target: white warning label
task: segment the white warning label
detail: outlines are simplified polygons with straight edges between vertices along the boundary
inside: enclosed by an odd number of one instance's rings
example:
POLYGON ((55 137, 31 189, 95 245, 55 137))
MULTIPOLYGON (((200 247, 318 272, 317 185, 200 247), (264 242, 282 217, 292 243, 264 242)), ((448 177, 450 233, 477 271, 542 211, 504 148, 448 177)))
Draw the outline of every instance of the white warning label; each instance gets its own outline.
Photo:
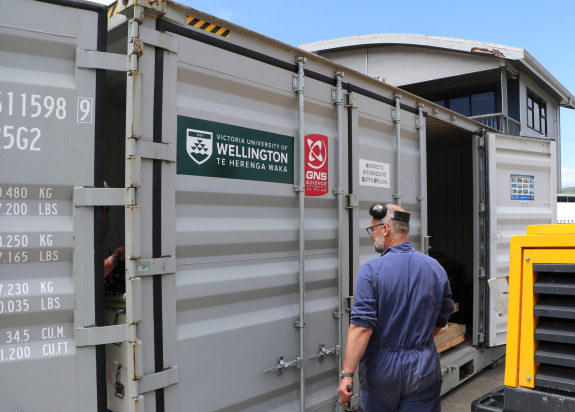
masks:
POLYGON ((390 164, 380 162, 363 159, 359 159, 359 183, 360 185, 377 187, 390 188, 390 164))

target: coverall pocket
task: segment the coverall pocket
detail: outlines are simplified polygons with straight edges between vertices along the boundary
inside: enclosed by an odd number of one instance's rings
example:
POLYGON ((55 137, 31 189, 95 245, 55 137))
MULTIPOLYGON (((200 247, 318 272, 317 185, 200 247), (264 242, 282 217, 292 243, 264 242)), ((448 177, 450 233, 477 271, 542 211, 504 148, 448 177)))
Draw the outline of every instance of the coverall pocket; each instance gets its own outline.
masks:
POLYGON ((417 393, 425 391, 437 384, 437 383, 441 378, 441 373, 438 361, 434 360, 428 363, 427 367, 421 371, 424 372, 420 375, 415 393, 417 393))

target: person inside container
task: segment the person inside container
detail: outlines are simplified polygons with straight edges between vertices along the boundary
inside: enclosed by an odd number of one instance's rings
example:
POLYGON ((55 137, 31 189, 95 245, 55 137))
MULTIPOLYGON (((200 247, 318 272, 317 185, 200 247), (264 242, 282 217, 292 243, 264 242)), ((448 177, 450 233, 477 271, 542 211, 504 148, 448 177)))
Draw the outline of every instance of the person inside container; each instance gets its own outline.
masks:
MULTIPOLYGON (((120 246, 104 260, 104 277, 107 278, 120 262, 124 262, 125 258, 125 250, 123 246, 120 246)), ((105 206, 103 209, 103 219, 104 223, 103 232, 103 236, 106 236, 108 230, 109 220, 109 206, 105 206)), ((106 181, 104 181, 103 188, 111 188, 106 181)))
POLYGON ((340 402, 347 403, 352 399, 354 374, 359 365, 359 398, 358 411, 368 412, 403 411, 440 411, 441 369, 433 337, 446 325, 454 308, 450 287, 446 273, 436 260, 415 250, 408 240, 410 214, 397 205, 377 203, 370 207, 371 226, 366 229, 374 243, 375 249, 381 255, 364 263, 358 273, 345 357, 338 392, 340 402))
MULTIPOLYGON (((115 249, 108 257, 104 259, 104 274, 105 290, 107 295, 117 295, 125 293, 125 248, 121 246, 115 249)), ((107 205, 104 209, 104 236, 107 232, 109 207, 107 205)))
POLYGON ((106 279, 118 265, 120 263, 125 261, 125 250, 123 246, 119 247, 111 254, 104 260, 104 276, 106 279))

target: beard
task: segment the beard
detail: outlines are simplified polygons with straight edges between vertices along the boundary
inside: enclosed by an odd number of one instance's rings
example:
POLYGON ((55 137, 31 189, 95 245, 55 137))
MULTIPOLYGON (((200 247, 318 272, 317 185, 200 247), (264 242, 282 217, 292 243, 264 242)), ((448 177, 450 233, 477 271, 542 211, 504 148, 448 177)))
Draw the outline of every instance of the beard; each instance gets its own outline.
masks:
POLYGON ((374 240, 374 248, 376 252, 380 254, 384 252, 386 248, 385 247, 385 243, 383 237, 379 237, 374 240))

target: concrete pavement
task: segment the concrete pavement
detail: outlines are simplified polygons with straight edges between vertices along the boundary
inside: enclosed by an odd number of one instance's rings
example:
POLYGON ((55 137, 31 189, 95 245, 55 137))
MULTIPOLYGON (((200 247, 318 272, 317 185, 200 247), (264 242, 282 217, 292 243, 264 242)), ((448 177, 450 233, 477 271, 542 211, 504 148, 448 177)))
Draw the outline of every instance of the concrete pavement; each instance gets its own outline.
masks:
POLYGON ((471 403, 476 399, 504 384, 504 378, 505 364, 503 363, 495 368, 488 367, 443 396, 441 402, 442 408, 442 412, 467 412, 471 411, 471 403))

